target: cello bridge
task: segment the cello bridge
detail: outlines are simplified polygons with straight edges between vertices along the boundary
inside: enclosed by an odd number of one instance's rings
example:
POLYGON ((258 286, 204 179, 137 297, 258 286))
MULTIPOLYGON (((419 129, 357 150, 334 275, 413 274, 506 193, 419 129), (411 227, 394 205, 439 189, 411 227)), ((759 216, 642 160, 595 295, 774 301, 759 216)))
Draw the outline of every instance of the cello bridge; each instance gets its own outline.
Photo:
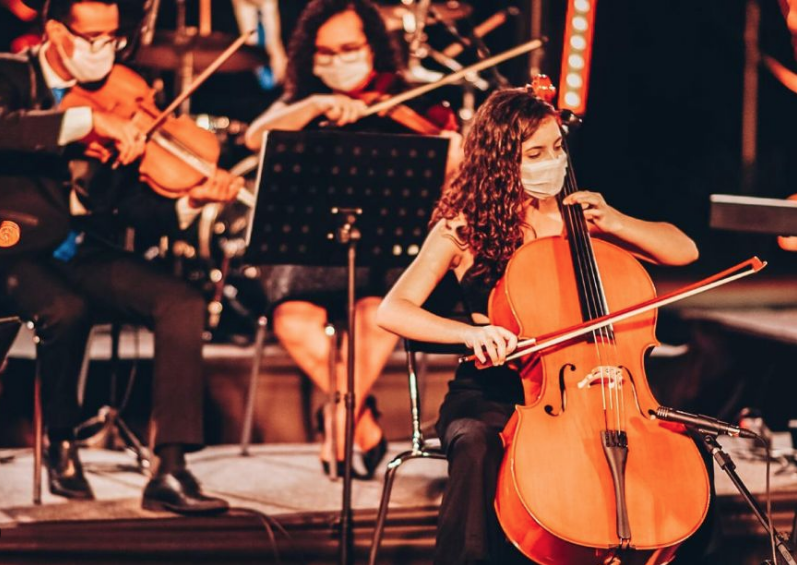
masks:
POLYGON ((581 380, 578 384, 578 389, 590 388, 597 385, 602 386, 608 386, 610 391, 616 387, 622 387, 624 378, 622 367, 605 365, 596 367, 581 380))

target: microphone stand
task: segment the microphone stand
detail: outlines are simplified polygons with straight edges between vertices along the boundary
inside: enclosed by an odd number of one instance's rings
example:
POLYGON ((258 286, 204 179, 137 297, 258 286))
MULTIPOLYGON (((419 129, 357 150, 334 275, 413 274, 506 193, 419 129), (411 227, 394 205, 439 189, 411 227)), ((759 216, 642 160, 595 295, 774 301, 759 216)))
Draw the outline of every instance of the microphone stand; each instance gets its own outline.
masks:
MULTIPOLYGON (((797 565, 793 556, 793 548, 789 547, 787 539, 770 525, 770 521, 766 513, 760 506, 737 473, 735 464, 731 458, 723 449, 717 440, 717 431, 707 430, 703 428, 697 428, 705 444, 718 464, 729 477, 766 531, 774 541, 779 555, 787 565, 797 565)), ((765 560, 761 565, 776 565, 769 560, 765 560)))
MULTIPOLYGON (((432 6, 429 11, 438 23, 442 24, 445 28, 455 39, 459 43, 466 48, 473 48, 479 61, 491 57, 491 52, 480 36, 471 29, 466 36, 462 36, 455 24, 441 16, 436 9, 432 6)), ((498 71, 496 66, 492 66, 490 70, 494 80, 499 87, 505 87, 509 86, 509 81, 498 71)))

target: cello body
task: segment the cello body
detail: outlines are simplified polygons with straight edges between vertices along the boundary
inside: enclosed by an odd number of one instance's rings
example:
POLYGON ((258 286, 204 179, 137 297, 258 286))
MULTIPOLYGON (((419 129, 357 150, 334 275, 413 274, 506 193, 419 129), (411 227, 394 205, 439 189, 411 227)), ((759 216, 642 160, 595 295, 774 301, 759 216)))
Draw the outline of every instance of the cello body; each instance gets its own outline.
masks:
MULTIPOLYGON (((495 505, 499 521, 510 540, 528 557, 542 565, 657 565, 671 562, 680 543, 694 533, 703 522, 709 507, 710 485, 704 462, 691 437, 664 427, 648 415, 659 406, 649 388, 644 372, 644 357, 655 341, 655 311, 615 324, 607 335, 582 337, 541 352, 520 367, 526 403, 518 407, 502 434, 506 452, 499 473, 495 505), (612 436, 627 444, 627 449, 605 449, 612 436)), ((586 321, 582 306, 583 280, 575 270, 568 237, 547 237, 525 244, 514 254, 489 300, 490 321, 523 336, 543 335, 586 321)), ((605 302, 610 312, 654 298, 654 286, 643 268, 631 254, 605 241, 591 240, 605 302)))

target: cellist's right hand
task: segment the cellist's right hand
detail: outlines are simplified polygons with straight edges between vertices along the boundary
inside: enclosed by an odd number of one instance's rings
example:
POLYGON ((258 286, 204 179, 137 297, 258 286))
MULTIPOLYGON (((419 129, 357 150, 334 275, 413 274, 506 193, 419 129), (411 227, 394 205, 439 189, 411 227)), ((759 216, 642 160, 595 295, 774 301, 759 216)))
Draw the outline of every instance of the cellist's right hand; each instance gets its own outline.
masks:
POLYGON ((321 95, 313 95, 312 99, 315 107, 319 115, 324 114, 330 121, 335 123, 335 125, 340 126, 358 121, 368 107, 363 101, 352 98, 342 94, 323 94, 321 95))
MULTIPOLYGON (((126 165, 131 163, 140 157, 144 152, 146 139, 142 132, 130 121, 110 113, 95 110, 92 112, 93 126, 92 133, 103 140, 109 140, 113 142, 118 154, 117 160, 119 164, 126 165)), ((106 162, 111 156, 110 152, 103 153, 97 146, 98 144, 94 143, 89 145, 89 151, 96 152, 95 156, 106 162)))
POLYGON ((508 330, 499 326, 488 325, 486 326, 475 326, 469 327, 463 331, 462 342, 471 349, 478 360, 483 364, 489 360, 493 366, 503 365, 507 356, 516 349, 518 340, 517 336, 508 330))

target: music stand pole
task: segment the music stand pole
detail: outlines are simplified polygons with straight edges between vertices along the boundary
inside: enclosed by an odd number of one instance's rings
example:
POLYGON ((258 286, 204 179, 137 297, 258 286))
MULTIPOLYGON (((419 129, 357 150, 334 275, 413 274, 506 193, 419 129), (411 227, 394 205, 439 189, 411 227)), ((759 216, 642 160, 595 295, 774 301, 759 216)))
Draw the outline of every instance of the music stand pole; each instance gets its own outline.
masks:
POLYGON ((340 565, 350 565, 354 564, 353 551, 353 539, 352 510, 351 505, 353 472, 352 468, 354 435, 355 381, 354 373, 355 367, 355 283, 356 245, 362 235, 355 224, 363 210, 359 208, 335 208, 331 210, 333 215, 340 216, 340 222, 335 234, 335 240, 339 243, 347 246, 347 320, 348 330, 347 355, 347 388, 343 396, 346 417, 345 422, 343 494, 340 521, 340 530, 339 561, 340 565))

